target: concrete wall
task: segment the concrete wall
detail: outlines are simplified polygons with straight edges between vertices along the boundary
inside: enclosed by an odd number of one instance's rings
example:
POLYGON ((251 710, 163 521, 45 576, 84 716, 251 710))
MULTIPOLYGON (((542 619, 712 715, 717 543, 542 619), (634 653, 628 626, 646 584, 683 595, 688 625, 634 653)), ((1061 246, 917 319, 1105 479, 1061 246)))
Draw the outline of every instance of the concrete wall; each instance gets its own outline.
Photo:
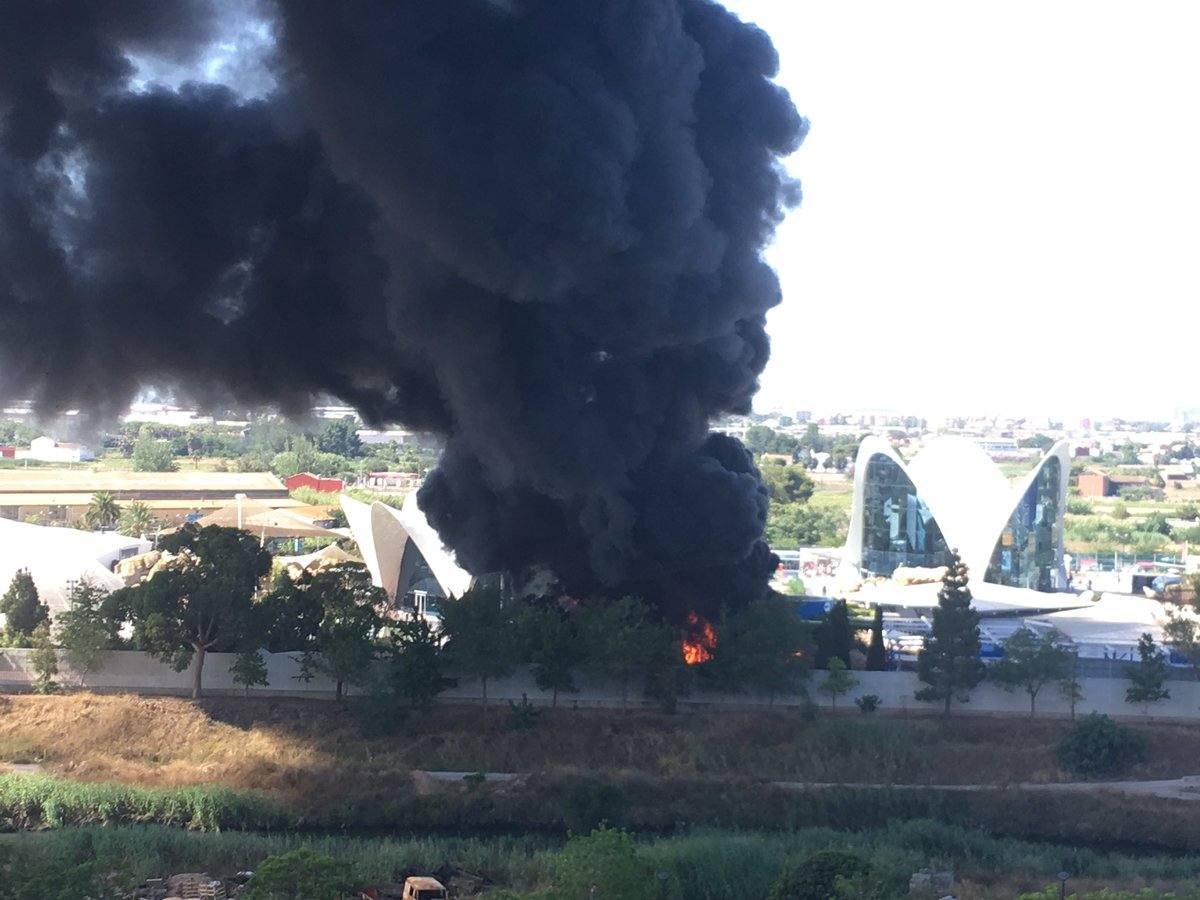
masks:
MULTIPOLYGON (((1081 678, 1083 698, 1077 705, 1077 715, 1095 711, 1116 717, 1200 721, 1200 682, 1169 681, 1170 698, 1144 707, 1125 702, 1126 679, 1117 678, 1081 678)), ((177 672, 139 651, 115 651, 103 669, 86 677, 86 688, 101 691, 131 691, 154 694, 191 694, 191 671, 177 672)), ((902 714, 938 711, 940 707, 915 700, 915 694, 922 687, 914 672, 855 672, 858 687, 837 699, 837 709, 854 710, 854 699, 871 693, 879 697, 881 713, 902 714)), ((318 677, 307 683, 297 680, 299 669, 298 653, 265 654, 270 685, 251 689, 251 696, 295 696, 331 700, 335 686, 329 679, 318 677)), ((1024 692, 1009 693, 994 685, 986 684, 973 691, 968 704, 954 704, 956 714, 1028 714, 1030 701, 1024 692)), ((527 696, 532 703, 549 704, 551 697, 537 688, 529 671, 519 670, 509 678, 488 682, 488 699, 503 702, 527 696)), ((35 678, 26 649, 0 649, 0 690, 27 690, 35 678)), ((559 695, 560 706, 620 706, 620 687, 578 678, 579 693, 559 695)), ((204 692, 215 695, 244 693, 228 673, 234 654, 209 653, 204 666, 204 692)), ((746 695, 727 695, 697 692, 681 701, 681 706, 699 708, 768 706, 768 699, 746 695)), ((1037 715, 1068 715, 1069 707, 1055 684, 1048 684, 1038 696, 1037 715)), ((442 701, 477 702, 481 696, 480 683, 465 680, 441 694, 442 701)), ((830 697, 819 690, 827 673, 815 672, 809 682, 809 695, 824 708, 832 705, 830 697)), ((66 687, 78 686, 78 676, 71 673, 61 653, 59 683, 66 687)), ((775 697, 774 706, 798 706, 806 702, 803 694, 775 697)), ((629 695, 629 706, 638 706, 644 701, 635 689, 629 695)))

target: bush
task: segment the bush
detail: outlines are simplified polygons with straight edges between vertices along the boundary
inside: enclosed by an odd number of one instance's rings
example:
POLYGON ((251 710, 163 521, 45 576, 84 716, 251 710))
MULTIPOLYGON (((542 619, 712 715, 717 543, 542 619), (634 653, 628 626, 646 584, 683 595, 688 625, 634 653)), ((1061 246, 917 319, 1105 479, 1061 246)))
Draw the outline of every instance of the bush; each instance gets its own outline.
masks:
POLYGON ((303 847, 291 852, 266 858, 257 867, 244 896, 245 900, 292 900, 297 897, 306 900, 342 900, 354 887, 349 866, 303 847))
POLYGON ((857 855, 840 851, 822 851, 811 856, 798 865, 783 872, 770 894, 770 900, 829 900, 837 895, 839 879, 851 880, 865 878, 870 872, 870 865, 857 855))
POLYGON ((1130 727, 1118 724, 1105 715, 1092 713, 1079 720, 1058 746, 1057 753, 1060 765, 1073 774, 1087 778, 1100 775, 1114 775, 1123 773, 1137 763, 1144 761, 1146 754, 1146 738, 1130 727))
POLYGON ((572 785, 567 792, 564 805, 565 823, 569 831, 578 834, 619 821, 626 807, 626 797, 620 787, 611 783, 589 778, 572 785))
POLYGON ((633 900, 653 900, 658 894, 658 885, 653 868, 642 857, 629 834, 619 829, 601 828, 586 836, 577 836, 568 841, 555 867, 555 896, 567 900, 585 900, 593 895, 593 887, 598 887, 600 896, 633 900))
POLYGON ((854 701, 862 713, 867 714, 873 713, 880 707, 881 699, 878 695, 870 694, 859 697, 854 701))

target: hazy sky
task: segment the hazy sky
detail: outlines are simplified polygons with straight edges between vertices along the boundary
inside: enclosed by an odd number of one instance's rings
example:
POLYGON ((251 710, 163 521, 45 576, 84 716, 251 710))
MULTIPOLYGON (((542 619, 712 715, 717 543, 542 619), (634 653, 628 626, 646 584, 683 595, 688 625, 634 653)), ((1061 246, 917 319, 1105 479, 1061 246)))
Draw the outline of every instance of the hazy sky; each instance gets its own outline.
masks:
POLYGON ((784 304, 769 316, 774 351, 757 404, 761 409, 845 407, 1090 416, 1168 417, 1176 407, 1198 407, 1200 256, 1200 4, 1189 1, 1141 3, 1100 0, 904 0, 727 0, 728 6, 770 32, 782 57, 781 80, 811 123, 810 137, 789 163, 803 182, 804 202, 781 228, 771 254, 783 280, 784 304))

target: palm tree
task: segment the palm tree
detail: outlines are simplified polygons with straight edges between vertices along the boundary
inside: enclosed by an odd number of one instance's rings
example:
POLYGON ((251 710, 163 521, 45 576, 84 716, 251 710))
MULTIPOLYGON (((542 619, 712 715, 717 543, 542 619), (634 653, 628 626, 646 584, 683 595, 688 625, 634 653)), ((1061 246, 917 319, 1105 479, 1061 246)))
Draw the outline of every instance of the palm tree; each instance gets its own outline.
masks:
POLYGON ((118 528, 119 533, 132 537, 141 537, 157 529, 158 523, 149 507, 140 501, 133 501, 121 511, 118 528))
POLYGON ((112 494, 106 491, 99 491, 94 494, 84 514, 84 523, 91 529, 110 527, 117 522, 121 514, 121 509, 112 494))

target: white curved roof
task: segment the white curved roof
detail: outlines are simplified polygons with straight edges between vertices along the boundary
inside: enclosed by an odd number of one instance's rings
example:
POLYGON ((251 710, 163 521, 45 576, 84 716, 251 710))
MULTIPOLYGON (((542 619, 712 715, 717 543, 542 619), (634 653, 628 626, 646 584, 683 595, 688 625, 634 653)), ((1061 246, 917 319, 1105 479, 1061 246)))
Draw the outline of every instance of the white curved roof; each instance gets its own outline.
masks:
POLYGON ((52 617, 67 609, 70 584, 86 577, 95 585, 111 591, 123 587, 125 582, 111 571, 110 566, 121 557, 149 551, 151 542, 112 533, 88 532, 75 529, 33 525, 0 518, 0 593, 6 590, 17 570, 28 569, 38 590, 39 598, 49 607, 52 617))
MULTIPOLYGON (((885 456, 900 466, 933 516, 948 546, 957 550, 978 583, 982 582, 996 545, 1015 510, 1051 458, 1060 462, 1059 509, 1065 511, 1068 472, 1070 463, 1069 446, 1065 440, 1057 442, 1028 474, 1013 485, 979 446, 970 440, 956 436, 939 436, 931 439, 910 463, 905 463, 885 439, 873 436, 862 440, 856 459, 853 503, 845 559, 862 569, 865 489, 865 479, 869 460, 876 455, 885 456)), ((1062 563, 1062 520, 1055 524, 1054 538, 1060 568, 1062 563)))
POLYGON ((403 573, 410 572, 417 562, 412 551, 414 547, 427 564, 446 596, 459 597, 469 589, 473 576, 459 565, 452 552, 446 548, 417 505, 415 494, 409 494, 401 510, 379 502, 368 504, 345 495, 340 498, 352 533, 375 584, 394 596, 399 584, 409 580, 401 577, 403 573))

